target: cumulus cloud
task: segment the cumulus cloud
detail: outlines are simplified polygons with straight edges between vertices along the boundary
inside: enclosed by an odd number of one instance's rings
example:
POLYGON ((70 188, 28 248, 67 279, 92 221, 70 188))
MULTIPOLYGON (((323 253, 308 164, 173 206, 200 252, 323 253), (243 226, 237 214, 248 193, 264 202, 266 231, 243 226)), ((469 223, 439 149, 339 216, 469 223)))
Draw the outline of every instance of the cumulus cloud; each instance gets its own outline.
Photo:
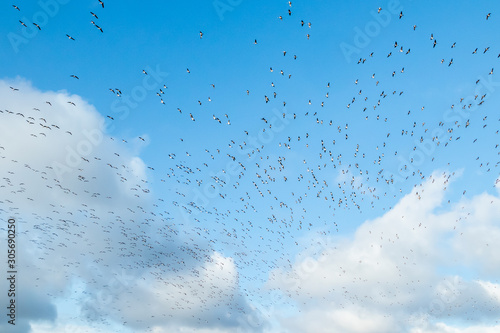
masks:
MULTIPOLYGON (((452 187, 453 175, 435 173, 381 217, 364 222, 350 238, 326 237, 313 238, 309 249, 300 254, 290 268, 277 268, 271 272, 267 287, 281 291, 289 302, 275 303, 268 312, 258 304, 251 304, 240 292, 239 272, 233 259, 181 235, 175 221, 164 217, 155 206, 154 193, 149 186, 145 164, 136 145, 129 146, 110 138, 104 117, 82 98, 64 91, 43 93, 21 79, 0 82, 0 97, 3 101, 0 126, 0 172, 5 176, 0 181, 0 216, 4 219, 13 216, 17 221, 19 249, 18 285, 23 287, 18 296, 20 314, 16 332, 76 332, 113 331, 113 325, 133 331, 222 333, 229 332, 273 332, 285 329, 291 332, 356 332, 467 333, 496 331, 499 327, 492 323, 500 313, 499 275, 500 201, 499 196, 485 193, 450 204, 444 199, 452 187), (71 318, 81 318, 78 324, 71 318)), ((352 181, 351 177, 339 173, 337 180, 352 181)), ((1 322, 0 330, 12 329, 1 322)))
POLYGON ((28 82, 18 78, 13 81, 0 81, 0 97, 2 104, 0 127, 0 173, 6 176, 0 181, 1 218, 16 217, 18 237, 18 286, 22 290, 16 297, 19 302, 17 332, 75 331, 92 332, 98 329, 91 323, 97 321, 101 327, 116 324, 134 331, 148 330, 153 325, 156 330, 182 330, 206 324, 216 332, 244 325, 246 312, 251 310, 238 292, 238 274, 232 259, 199 244, 194 246, 177 236, 175 222, 168 221, 156 210, 154 197, 147 178, 146 165, 138 154, 136 145, 129 146, 111 138, 104 117, 91 105, 82 98, 64 91, 40 92, 28 82), (78 326, 69 318, 83 318, 78 326))
POLYGON ((479 325, 475 325, 464 328, 459 328, 447 325, 443 323, 434 324, 427 328, 415 328, 410 331, 410 333, 494 333, 500 331, 500 325, 489 326, 479 325))
MULTIPOLYGON (((494 242, 500 231, 500 197, 488 194, 483 194, 448 205, 444 199, 453 179, 452 175, 434 173, 429 179, 400 200, 394 208, 379 218, 365 222, 356 231, 352 238, 344 239, 320 237, 312 240, 318 246, 298 257, 291 269, 276 269, 270 275, 267 287, 280 290, 296 303, 300 313, 282 320, 282 325, 294 332, 400 332, 427 328, 436 323, 442 323, 436 328, 445 333, 444 327, 455 333, 450 322, 466 320, 478 325, 492 322, 500 313, 500 306, 496 284, 483 278, 498 277, 500 271, 496 254, 500 249, 500 244, 494 242)), ((455 332, 463 332, 458 327, 455 332)))

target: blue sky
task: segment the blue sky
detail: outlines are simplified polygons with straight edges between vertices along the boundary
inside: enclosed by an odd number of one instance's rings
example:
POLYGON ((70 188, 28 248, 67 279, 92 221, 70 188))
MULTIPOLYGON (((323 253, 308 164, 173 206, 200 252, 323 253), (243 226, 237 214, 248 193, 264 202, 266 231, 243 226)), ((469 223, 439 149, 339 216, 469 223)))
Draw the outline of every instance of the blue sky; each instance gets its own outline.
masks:
MULTIPOLYGON (((499 135, 497 64, 500 60, 498 2, 456 3, 421 1, 268 2, 234 0, 179 2, 106 3, 54 0, 3 5, 0 90, 0 187, 0 214, 3 220, 14 217, 18 225, 18 314, 16 327, 3 321, 0 326, 9 332, 412 332, 497 332, 500 296, 496 237, 500 235, 498 178, 499 135)), ((7 231, 2 224, 2 244, 6 248, 7 231)))

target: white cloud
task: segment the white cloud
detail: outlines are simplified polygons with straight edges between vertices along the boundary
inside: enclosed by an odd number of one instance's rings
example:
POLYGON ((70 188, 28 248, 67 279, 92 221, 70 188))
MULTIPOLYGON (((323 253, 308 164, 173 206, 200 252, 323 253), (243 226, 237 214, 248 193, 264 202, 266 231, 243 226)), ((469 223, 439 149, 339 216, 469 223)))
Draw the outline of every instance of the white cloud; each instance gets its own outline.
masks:
POLYGON ((438 323, 426 328, 416 328, 411 330, 410 333, 496 333, 500 331, 500 325, 490 326, 479 325, 475 325, 464 328, 452 327, 442 323, 438 323))
POLYGON ((500 314, 500 304, 487 281, 473 281, 470 276, 499 276, 498 254, 500 243, 493 241, 500 236, 500 197, 484 194, 479 195, 470 200, 462 200, 453 206, 443 207, 445 188, 450 188, 452 176, 434 173, 430 179, 407 195, 390 211, 379 218, 366 222, 357 229, 352 239, 318 238, 311 241, 318 245, 315 253, 309 251, 298 257, 291 270, 275 269, 270 276, 267 287, 279 289, 291 297, 301 312, 292 318, 284 318, 281 323, 294 332, 322 332, 319 323, 324 324, 328 332, 400 332, 411 328, 410 319, 415 326, 423 322, 414 319, 424 317, 424 322, 468 318, 474 323, 491 320, 500 314), (460 273, 465 271, 468 275, 461 277, 460 273))
POLYGON ((322 333, 341 332, 366 333, 385 332, 398 332, 397 327, 393 319, 378 311, 373 311, 354 306, 338 309, 333 307, 326 309, 320 309, 318 308, 307 310, 302 314, 294 318, 283 320, 282 325, 291 332, 299 333, 314 332, 322 333))
MULTIPOLYGON (((200 327, 203 320, 210 320, 212 332, 229 332, 231 327, 246 326, 245 311, 252 312, 238 292, 238 274, 232 259, 206 248, 186 242, 166 228, 165 220, 153 212, 153 200, 146 177, 146 165, 137 154, 137 146, 111 140, 104 124, 104 119, 94 107, 78 96, 63 92, 40 92, 25 81, 18 79, 14 82, 0 81, 0 98, 4 112, 0 114, 0 173, 7 176, 0 180, 0 201, 6 200, 9 211, 0 211, 2 218, 13 216, 17 219, 20 264, 18 284, 25 287, 18 298, 24 318, 17 325, 18 332, 28 332, 30 324, 34 332, 67 332, 71 330, 93 332, 97 329, 84 320, 106 319, 111 326, 128 327, 133 331, 148 330, 148 325, 171 331, 200 327), (36 313, 30 310, 30 304, 44 310, 36 313), (81 318, 82 324, 76 325, 69 318, 81 318), (19 91, 12 91, 8 86, 15 86, 19 91)), ((106 329, 107 325, 105 321, 100 327, 106 329)))
MULTIPOLYGON (((291 270, 275 269, 266 286, 282 290, 291 299, 287 305, 276 304, 269 312, 261 313, 239 293, 238 270, 232 258, 183 240, 165 226, 165 220, 153 215, 152 196, 148 189, 146 165, 138 155, 137 145, 128 146, 110 139, 101 116, 94 107, 80 97, 63 92, 40 92, 24 81, 0 82, 0 98, 3 102, 0 126, 0 172, 6 176, 0 182, 0 201, 6 201, 11 210, 1 212, 3 217, 14 216, 18 219, 19 240, 24 244, 19 253, 23 263, 19 283, 26 287, 19 300, 34 332, 96 331, 94 326, 69 324, 70 316, 94 319, 107 318, 114 325, 126 326, 132 331, 221 333, 230 332, 273 332, 268 319, 293 332, 440 332, 469 333, 495 331, 498 327, 484 325, 500 315, 500 296, 497 282, 492 280, 500 274, 500 243, 500 200, 498 196, 483 194, 449 205, 444 203, 446 191, 450 191, 452 176, 445 174, 435 174, 425 183, 417 187, 382 217, 364 222, 350 239, 318 238, 310 242, 317 245, 298 257, 291 270), (468 318, 471 324, 460 328, 447 321, 468 318), (296 305, 293 318, 286 310, 292 305, 296 305), (10 91, 9 85, 18 87, 20 91, 10 91)), ((27 332, 29 328, 25 321, 17 327, 19 332, 27 332)))
POLYGON ((487 281, 478 281, 478 282, 485 290, 491 297, 496 302, 500 303, 500 284, 487 281))

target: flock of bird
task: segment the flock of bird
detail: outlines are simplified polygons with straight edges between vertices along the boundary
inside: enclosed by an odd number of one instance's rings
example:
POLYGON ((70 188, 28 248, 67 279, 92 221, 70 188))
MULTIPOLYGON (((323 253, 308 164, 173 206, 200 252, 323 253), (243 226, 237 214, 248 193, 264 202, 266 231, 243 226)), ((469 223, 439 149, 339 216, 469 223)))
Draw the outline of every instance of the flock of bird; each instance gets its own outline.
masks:
MULTIPOLYGON (((288 112, 291 103, 281 99, 283 80, 294 80, 294 75, 285 65, 277 71, 275 63, 268 66, 272 77, 260 96, 253 96, 261 87, 247 87, 238 97, 244 102, 254 97, 264 108, 272 107, 280 111, 256 119, 261 122, 254 128, 239 128, 240 136, 223 142, 211 142, 200 148, 191 146, 181 137, 172 147, 165 165, 148 166, 149 178, 139 177, 121 155, 123 150, 94 152, 82 157, 77 169, 61 179, 54 175, 54 165, 32 166, 30 162, 13 159, 14 153, 9 142, 0 142, 0 157, 5 170, 22 169, 44 185, 45 201, 54 198, 49 207, 34 211, 24 219, 33 221, 26 233, 37 234, 32 239, 40 261, 49 261, 61 256, 69 270, 63 273, 67 279, 85 269, 84 258, 77 252, 92 253, 97 263, 111 264, 116 256, 121 268, 151 269, 155 280, 165 285, 174 284, 165 277, 177 274, 177 281, 182 281, 185 271, 197 276, 200 263, 214 262, 213 251, 231 250, 237 269, 245 270, 245 279, 257 280, 287 260, 287 253, 308 247, 295 235, 317 230, 336 234, 346 223, 336 219, 337 215, 361 213, 377 207, 377 203, 392 196, 394 202, 404 194, 404 184, 419 185, 430 175, 414 161, 415 153, 433 147, 435 153, 427 158, 428 165, 451 149, 459 150, 463 140, 468 148, 499 136, 499 117, 482 110, 491 93, 457 96, 450 109, 467 111, 467 117, 448 121, 424 113, 433 106, 415 105, 397 115, 386 113, 389 106, 399 105, 408 92, 387 82, 392 78, 403 77, 412 67, 412 60, 406 64, 383 74, 378 72, 346 82, 319 82, 325 96, 319 101, 313 98, 293 110, 304 109, 304 112, 288 112), (345 121, 339 121, 331 111, 330 101, 333 97, 344 105, 345 121), (115 179, 132 193, 115 197, 112 193, 116 188, 109 179, 115 179), (352 91, 352 97, 338 96, 336 86, 352 91), (264 133, 276 137, 269 143, 261 139, 264 133), (397 116, 404 128, 391 126, 397 116), (482 136, 469 137, 472 128, 482 136), (68 197, 68 205, 58 199, 68 197), (88 235, 98 234, 97 241, 88 235), (366 131, 371 132, 371 138, 366 138, 366 131), (361 124, 372 123, 369 129, 361 124), (112 202, 124 201, 125 205, 112 202)), ((8 110, 0 107, 0 122, 20 124, 29 139, 43 146, 43 140, 55 139, 64 140, 74 135, 74 129, 65 127, 52 111, 53 107, 80 108, 76 102, 49 100, 30 109, 8 110)), ((187 128, 201 121, 213 121, 215 126, 234 126, 227 111, 211 115, 183 105, 172 106, 167 100, 168 84, 163 82, 155 92, 160 108, 173 110, 178 117, 178 126, 187 128)), ((18 207, 44 199, 25 195, 30 185, 10 171, 0 179, 0 213, 18 215, 18 207)), ((404 47, 402 40, 386 46, 386 53, 368 52, 356 62, 360 66, 369 66, 371 59, 410 56, 410 45, 404 47)), ((498 175, 500 149, 498 143, 474 160, 478 170, 498 175)), ((182 297, 163 317, 184 316, 191 301, 184 290, 188 287, 178 284, 174 295, 156 295, 168 299, 182 297)), ((211 299, 226 301, 227 295, 215 290, 197 295, 203 304, 211 299)), ((491 52, 500 52, 497 47, 479 46, 467 53, 485 57, 491 52)), ((312 23, 299 19, 295 23, 308 31, 301 37, 309 40, 315 36, 312 23)), ((281 23, 296 18, 289 1, 278 18, 281 23)), ((105 142, 111 147, 130 144, 132 139, 107 137, 105 142)), ((405 22, 406 18, 402 10, 397 17, 410 32, 418 32, 417 22, 405 22)), ((486 78, 495 75, 491 60, 477 59, 489 68, 479 75, 486 78)), ((452 67, 462 55, 458 54, 448 60, 435 55, 435 61, 452 67)), ((200 109, 214 100, 208 95, 193 101, 200 109)), ((431 33, 429 49, 439 50, 438 34, 431 33)), ((102 33, 97 13, 90 12, 92 25, 102 33)), ((118 99, 128 92, 112 86, 109 91, 118 99)), ((89 291, 104 281, 94 276, 88 283, 89 291)), ((211 80, 205 83, 215 95, 220 87, 211 80)), ((18 87, 10 87, 12 99, 22 93, 18 87)), ((140 135, 134 139, 137 144, 145 143, 149 138, 140 135)), ((492 21, 496 16, 486 12, 483 20, 492 21)), ((216 269, 205 273, 217 280, 216 269)), ((478 87, 483 83, 478 79, 468 84, 478 87)), ((116 122, 114 114, 107 114, 108 122, 116 122)), ((137 68, 138 75, 149 75, 146 70, 137 68)), ((235 313, 246 312, 233 303, 235 313)), ((211 38, 199 30, 199 39, 211 38)), ((289 53, 283 49, 281 58, 288 59, 289 53)), ((198 317, 195 321, 201 325, 207 318, 198 317)), ((34 273, 42 276, 47 273, 39 268, 34 273)), ((126 315, 119 314, 120 319, 127 325, 126 315)), ((293 61, 300 61, 300 54, 294 54, 293 61)), ((79 80, 78 74, 68 74, 72 79, 79 80)), ((450 45, 452 49, 458 48, 459 41, 450 45)), ((248 44, 259 46, 256 38, 248 44)), ((22 8, 13 4, 14 10, 21 12, 22 8)), ((169 79, 169 86, 175 85, 175 79, 169 79)), ((70 41, 79 42, 66 33, 70 41)), ((193 75, 187 67, 185 75, 193 75)), ((18 20, 25 27, 29 23, 18 20)), ((377 7, 379 14, 385 9, 377 7)), ((36 22, 31 23, 41 30, 36 22)))

